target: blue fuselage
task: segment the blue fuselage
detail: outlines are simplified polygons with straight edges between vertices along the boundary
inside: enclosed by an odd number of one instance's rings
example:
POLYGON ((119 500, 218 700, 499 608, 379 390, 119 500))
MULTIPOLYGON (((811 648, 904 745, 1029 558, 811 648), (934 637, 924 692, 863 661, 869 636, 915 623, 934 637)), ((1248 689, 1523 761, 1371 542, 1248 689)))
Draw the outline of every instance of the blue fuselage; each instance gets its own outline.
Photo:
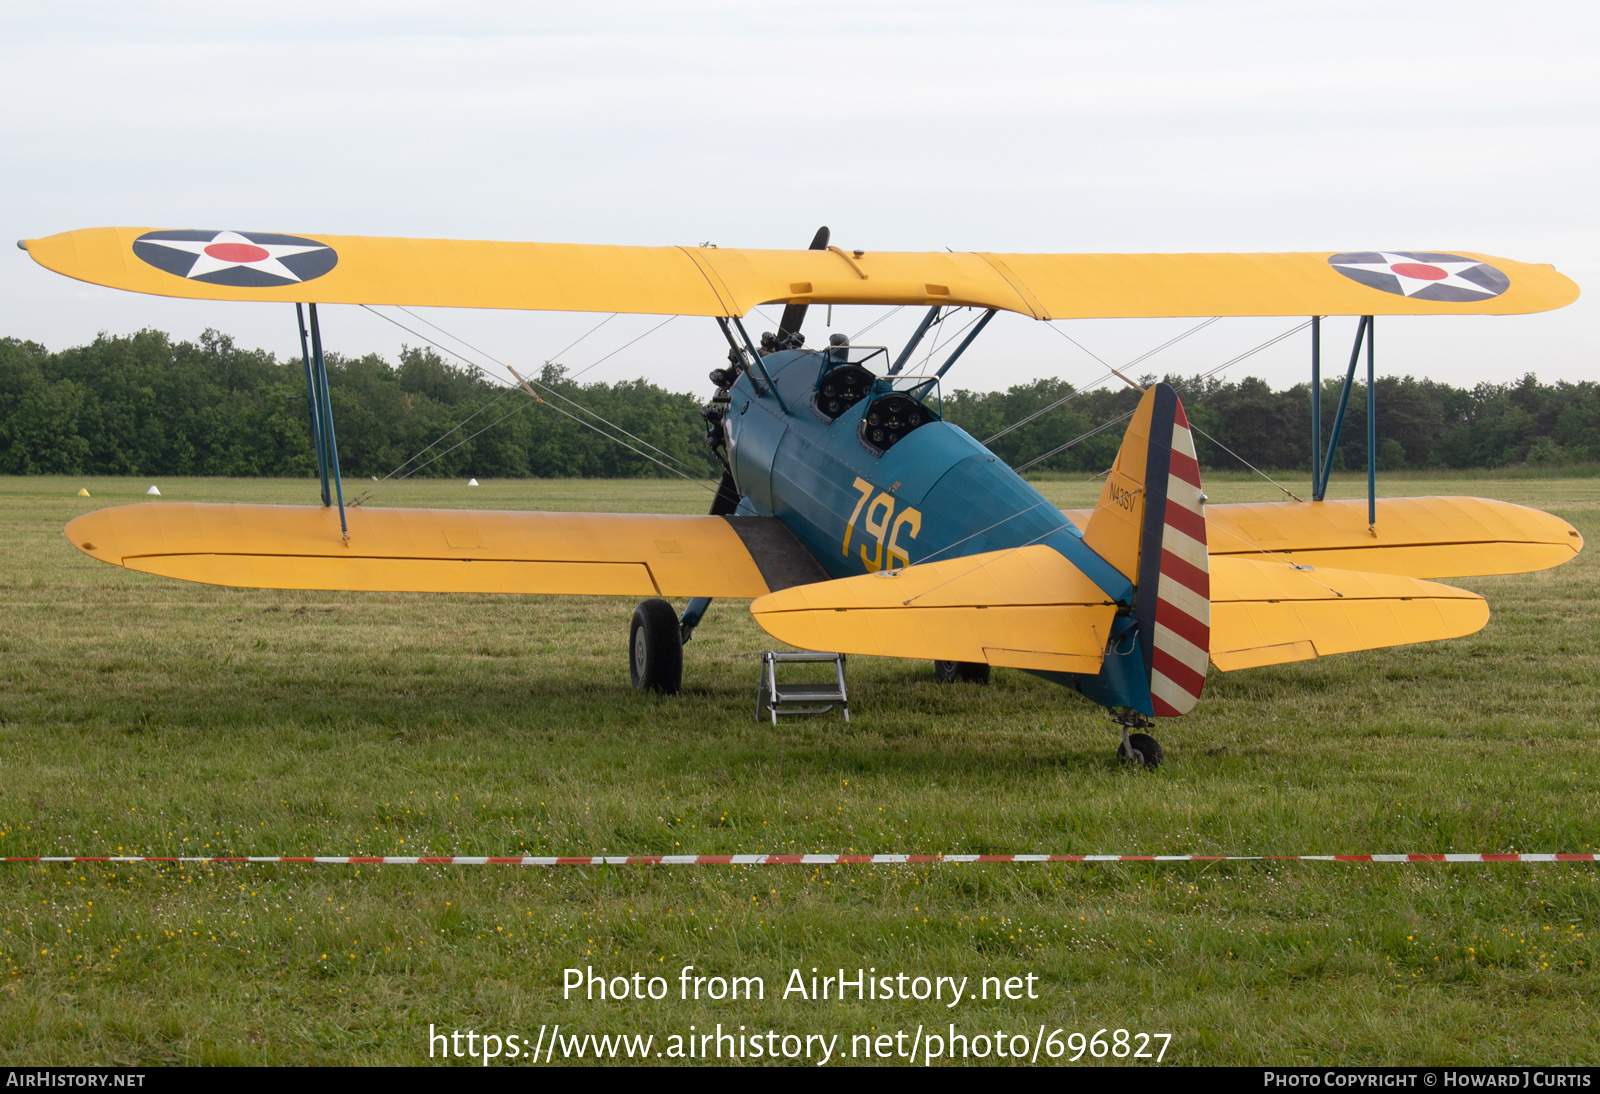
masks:
POLYGON ((1081 533, 1051 502, 964 431, 934 415, 883 452, 863 442, 861 425, 874 400, 865 397, 830 421, 812 406, 827 359, 825 352, 793 350, 768 354, 762 362, 788 412, 760 378, 746 372, 730 388, 731 401, 724 420, 731 471, 741 496, 738 513, 777 517, 834 579, 884 569, 1036 544, 1051 546, 1098 585, 1121 608, 1098 676, 1039 671, 1035 674, 1068 687, 1105 706, 1152 712, 1148 681, 1132 611, 1134 591, 1131 581, 1088 547, 1081 533))
POLYGON ((1054 548, 1100 586, 1111 601, 1132 604, 1130 581, 1086 546, 1080 533, 1058 508, 962 429, 934 417, 880 455, 861 441, 858 431, 871 400, 864 398, 830 422, 811 407, 826 354, 796 349, 768 355, 762 362, 788 409, 786 414, 771 393, 757 394, 758 378, 746 373, 733 385, 726 423, 731 470, 743 500, 739 512, 778 517, 833 577, 848 577, 880 569, 1041 543, 1054 548))

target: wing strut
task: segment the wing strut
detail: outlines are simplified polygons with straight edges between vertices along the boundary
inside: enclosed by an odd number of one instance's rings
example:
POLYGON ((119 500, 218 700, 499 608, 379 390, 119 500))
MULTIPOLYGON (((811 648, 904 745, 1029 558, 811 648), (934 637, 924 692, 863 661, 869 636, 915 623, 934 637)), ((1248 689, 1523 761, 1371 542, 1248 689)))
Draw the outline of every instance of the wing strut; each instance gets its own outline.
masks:
POLYGON ((320 406, 308 342, 308 333, 302 304, 295 303, 307 389, 307 397, 312 441, 316 452, 323 505, 327 506, 331 504, 328 470, 325 451, 322 441, 320 419, 321 415, 320 406))
POLYGON ((1376 454, 1375 449, 1375 316, 1367 315, 1360 318, 1325 456, 1316 450, 1320 440, 1320 324, 1319 317, 1313 317, 1313 406, 1314 410, 1313 437, 1314 460, 1318 461, 1314 472, 1313 501, 1324 501, 1333 458, 1336 452, 1362 348, 1365 342, 1367 362, 1367 382, 1366 386, 1368 499, 1369 528, 1376 524, 1375 485, 1376 454))
POLYGON ((1313 500, 1320 501, 1322 497, 1319 488, 1322 476, 1321 413, 1321 317, 1313 315, 1311 319, 1311 446, 1313 500))
POLYGON ((765 391, 760 384, 756 388, 758 395, 769 391, 777 401, 784 414, 788 413, 786 405, 762 362, 762 357, 738 316, 728 319, 718 316, 716 319, 731 347, 742 357, 747 354, 765 384, 765 391), (730 322, 736 327, 743 340, 743 346, 734 338, 729 326, 730 322))
POLYGON ((342 484, 325 361, 321 339, 317 306, 314 302, 309 305, 310 323, 310 354, 306 353, 306 323, 301 304, 296 303, 308 389, 313 441, 317 454, 323 507, 327 507, 337 500, 343 538, 348 544, 349 534, 342 494, 342 484), (333 489, 330 496, 330 469, 333 489))

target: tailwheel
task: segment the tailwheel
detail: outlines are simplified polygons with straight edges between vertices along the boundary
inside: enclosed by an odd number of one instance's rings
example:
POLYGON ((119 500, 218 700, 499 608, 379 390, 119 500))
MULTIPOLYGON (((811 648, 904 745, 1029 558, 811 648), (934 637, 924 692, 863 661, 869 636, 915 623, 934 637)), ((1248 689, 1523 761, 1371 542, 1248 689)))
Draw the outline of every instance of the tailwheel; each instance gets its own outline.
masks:
POLYGON ((934 665, 936 674, 941 681, 948 683, 957 681, 978 684, 988 684, 990 680, 991 666, 986 663, 981 663, 935 660, 934 665))
POLYGON ((675 694, 680 690, 682 678, 683 650, 679 619, 671 604, 662 598, 641 602, 633 613, 630 631, 630 675, 634 687, 667 695, 675 694))
POLYGON ((1128 711, 1112 715, 1122 730, 1122 740, 1118 745, 1117 758, 1125 766, 1155 769, 1164 761, 1164 753, 1162 747, 1154 737, 1144 732, 1130 732, 1130 729, 1152 729, 1155 725, 1136 712, 1128 711))

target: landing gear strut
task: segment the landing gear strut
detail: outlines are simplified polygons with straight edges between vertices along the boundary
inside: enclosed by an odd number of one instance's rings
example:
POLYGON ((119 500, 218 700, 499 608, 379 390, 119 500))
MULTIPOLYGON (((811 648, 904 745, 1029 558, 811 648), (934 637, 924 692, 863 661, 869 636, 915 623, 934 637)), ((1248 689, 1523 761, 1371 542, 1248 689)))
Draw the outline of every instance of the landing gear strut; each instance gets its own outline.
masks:
POLYGON ((1113 714, 1113 720, 1121 726, 1122 740, 1118 747, 1117 757, 1126 766, 1154 769, 1164 761, 1164 754, 1161 746, 1155 738, 1144 732, 1130 732, 1130 728, 1141 730, 1154 728, 1154 724, 1135 711, 1125 710, 1113 714))
POLYGON ((633 614, 630 630, 630 675, 634 687, 668 695, 675 694, 680 690, 682 678, 683 650, 679 619, 671 604, 664 599, 652 599, 640 603, 633 614))

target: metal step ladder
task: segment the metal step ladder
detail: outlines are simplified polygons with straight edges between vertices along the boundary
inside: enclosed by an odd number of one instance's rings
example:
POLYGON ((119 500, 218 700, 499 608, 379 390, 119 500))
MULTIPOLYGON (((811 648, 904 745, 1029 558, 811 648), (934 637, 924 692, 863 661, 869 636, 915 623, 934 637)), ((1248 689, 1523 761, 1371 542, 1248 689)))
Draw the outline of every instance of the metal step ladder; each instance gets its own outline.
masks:
POLYGON ((773 725, 777 726, 779 714, 822 714, 838 708, 848 724, 849 714, 845 675, 845 654, 808 651, 785 652, 763 651, 761 655, 761 672, 757 698, 757 719, 769 716, 773 725), (834 662, 835 683, 780 683, 777 677, 777 665, 781 663, 813 662, 834 662))

